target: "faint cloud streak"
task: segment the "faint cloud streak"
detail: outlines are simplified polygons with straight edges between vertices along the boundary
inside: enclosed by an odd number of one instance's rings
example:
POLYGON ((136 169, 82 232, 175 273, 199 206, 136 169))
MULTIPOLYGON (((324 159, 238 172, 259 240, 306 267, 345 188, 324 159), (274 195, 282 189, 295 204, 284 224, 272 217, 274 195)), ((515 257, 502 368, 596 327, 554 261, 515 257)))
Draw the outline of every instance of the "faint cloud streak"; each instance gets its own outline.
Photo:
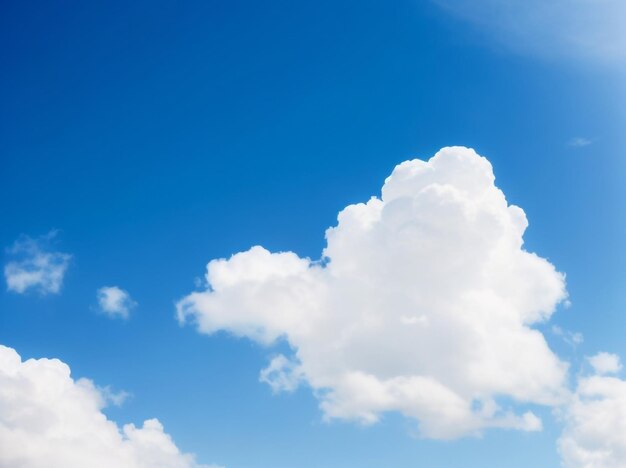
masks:
POLYGON ((583 137, 574 137, 568 141, 568 146, 572 147, 577 148, 585 147, 591 145, 593 142, 593 140, 583 137))
POLYGON ((546 57, 563 57, 571 59, 618 65, 623 64, 626 57, 626 29, 623 24, 626 13, 626 2, 619 0, 603 0, 599 1, 573 0, 432 0, 437 4, 452 14, 472 23, 515 51, 522 53, 546 57))

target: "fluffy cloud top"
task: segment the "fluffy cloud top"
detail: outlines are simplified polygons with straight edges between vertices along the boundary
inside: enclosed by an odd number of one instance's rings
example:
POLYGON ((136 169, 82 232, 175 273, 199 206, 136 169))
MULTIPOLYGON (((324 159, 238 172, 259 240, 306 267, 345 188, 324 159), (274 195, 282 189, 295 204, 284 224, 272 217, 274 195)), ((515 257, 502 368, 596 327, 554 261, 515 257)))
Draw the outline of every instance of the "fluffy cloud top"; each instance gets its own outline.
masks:
POLYGON ((606 353, 600 353, 595 357, 602 357, 592 362, 598 374, 579 379, 577 390, 571 403, 564 410, 565 428, 558 444, 564 466, 571 468, 624 468, 626 458, 626 381, 619 378, 599 375, 608 372, 615 372, 621 368, 617 356, 606 353))
POLYGON ((595 355, 588 358, 589 362, 597 374, 603 375, 604 374, 609 374, 616 373, 620 371, 622 367, 619 357, 617 355, 605 352, 600 352, 595 355))
POLYGON ((14 259, 5 265, 4 272, 8 290, 13 291, 20 294, 32 289, 36 290, 42 294, 59 293, 65 274, 72 256, 66 253, 52 251, 47 248, 52 238, 57 234, 55 230, 47 235, 37 239, 26 236, 20 237, 7 251, 14 259))
POLYGON ((260 376, 276 390, 291 390, 304 381, 314 389, 326 418, 341 418, 373 423, 385 412, 396 411, 419 422, 423 437, 451 438, 478 433, 488 426, 538 430, 542 422, 529 411, 516 415, 517 408, 502 408, 500 396, 517 403, 554 404, 562 400, 567 366, 551 352, 543 336, 531 325, 547 320, 566 295, 563 277, 548 261, 523 249, 523 234, 528 224, 522 208, 508 204, 503 193, 495 185, 491 164, 472 150, 460 147, 444 148, 428 161, 414 160, 399 164, 385 181, 381 197, 347 207, 338 214, 338 224, 326 231, 327 244, 320 263, 289 252, 272 253, 258 246, 224 259, 210 261, 207 270, 208 290, 190 293, 176 305, 180 322, 192 321, 203 334, 224 330, 269 346, 282 338, 290 344, 294 355, 276 357, 260 376))
POLYGON ((618 372, 622 369, 622 364, 619 358, 616 354, 606 353, 602 352, 588 358, 587 359, 597 374, 603 375, 604 374, 614 374, 618 372))
POLYGON ((578 0, 432 0, 455 14, 474 23, 492 33, 504 43, 517 51, 545 56, 562 56, 579 59, 581 58, 597 62, 616 63, 621 65, 626 57, 626 31, 623 27, 623 20, 626 16, 626 3, 621 0, 604 0, 598 1, 578 0))
POLYGON ((157 419, 146 420, 141 428, 129 423, 120 428, 101 412, 108 398, 90 381, 85 379, 72 380, 68 366, 57 359, 43 359, 22 361, 19 355, 11 348, 0 346, 0 466, 27 468, 47 468, 51 467, 76 468, 198 468, 207 465, 197 465, 192 455, 181 453, 157 419))
POLYGON ((130 310, 136 306, 136 302, 132 300, 128 292, 116 286, 105 286, 97 290, 97 298, 100 310, 110 317, 115 318, 117 317, 125 319, 129 318, 130 310))

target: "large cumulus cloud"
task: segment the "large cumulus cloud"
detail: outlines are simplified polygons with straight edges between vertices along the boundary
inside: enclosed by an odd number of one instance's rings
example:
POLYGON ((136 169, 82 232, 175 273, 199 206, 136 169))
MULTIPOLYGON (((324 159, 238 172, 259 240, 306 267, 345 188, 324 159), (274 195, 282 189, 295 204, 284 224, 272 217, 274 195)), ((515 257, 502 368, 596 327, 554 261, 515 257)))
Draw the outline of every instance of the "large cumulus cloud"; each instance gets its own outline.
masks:
POLYGON ((88 379, 73 380, 68 366, 57 359, 31 359, 23 362, 15 350, 0 345, 0 466, 16 468, 84 468, 210 468, 196 463, 192 455, 181 453, 157 419, 146 420, 140 428, 128 423, 121 428, 101 412, 108 396, 88 379))
POLYGON ((179 320, 194 323, 200 332, 209 334, 222 330, 269 346, 284 338, 293 350, 292 356, 276 356, 260 376, 276 390, 291 390, 303 381, 314 389, 325 417, 375 422, 386 412, 398 412, 417 421, 424 437, 449 438, 478 433, 486 427, 503 427, 537 431, 542 423, 524 404, 556 404, 563 400, 567 366, 551 352, 542 334, 532 326, 548 319, 566 295, 564 277, 547 260, 523 249, 523 235, 528 223, 522 208, 508 204, 502 191, 496 187, 490 162, 466 147, 444 148, 428 161, 416 159, 399 164, 383 184, 382 195, 340 211, 337 226, 326 230, 327 245, 319 262, 288 252, 272 253, 259 246, 225 259, 210 260, 207 270, 208 289, 191 293, 176 304, 179 320))

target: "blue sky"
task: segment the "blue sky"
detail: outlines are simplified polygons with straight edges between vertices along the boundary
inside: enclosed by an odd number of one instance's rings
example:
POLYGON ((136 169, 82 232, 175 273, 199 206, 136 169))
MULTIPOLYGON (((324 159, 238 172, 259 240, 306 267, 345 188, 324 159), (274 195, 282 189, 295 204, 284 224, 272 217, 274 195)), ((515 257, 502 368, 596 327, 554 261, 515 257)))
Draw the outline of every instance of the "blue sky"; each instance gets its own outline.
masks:
POLYGON ((5 266, 16 259, 9 249, 24 234, 49 251, 71 255, 58 293, 3 288, 0 294, 0 342, 27 358, 55 357, 70 365, 74 379, 84 377, 131 395, 122 405, 104 408, 105 414, 120 425, 157 417, 182 451, 195 453, 199 462, 235 467, 336 467, 559 466, 556 442, 562 427, 549 406, 534 409, 543 421, 543 432, 488 429, 480 436, 444 441, 415 436, 415 422, 391 410, 372 427, 344 420, 324 421, 317 397, 307 384, 288 394, 274 394, 258 375, 276 353, 289 351, 286 342, 267 347, 224 330, 208 336, 177 322, 175 304, 197 287, 209 261, 262 245, 272 252, 293 251, 302 257, 321 258, 325 228, 336 225, 338 211, 376 195, 396 164, 415 158, 426 160, 444 146, 466 145, 487 158, 509 203, 523 207, 529 222, 524 245, 565 273, 571 307, 559 306, 549 321, 538 325, 555 354, 571 364, 569 379, 573 382, 586 358, 602 350, 624 356, 626 250, 622 247, 626 226, 625 98, 623 58, 592 48, 575 52, 531 27, 512 38, 485 20, 484 12, 461 13, 435 2, 238 2, 200 2, 4 3, 1 16, 0 157, 0 236, 5 266), (117 285, 133 298, 127 319, 107 316, 98 304, 97 290, 117 285), (571 347, 552 328, 584 335, 584 342, 571 347), (541 46, 512 47, 514 42, 541 46))

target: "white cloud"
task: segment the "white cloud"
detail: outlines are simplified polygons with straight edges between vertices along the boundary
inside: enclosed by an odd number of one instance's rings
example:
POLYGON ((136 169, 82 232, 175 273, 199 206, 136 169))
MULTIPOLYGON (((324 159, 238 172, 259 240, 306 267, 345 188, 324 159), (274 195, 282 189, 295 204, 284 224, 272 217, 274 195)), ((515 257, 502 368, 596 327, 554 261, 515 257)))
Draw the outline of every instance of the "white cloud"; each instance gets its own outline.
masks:
POLYGON ((603 375, 606 374, 612 374, 616 373, 620 371, 622 367, 619 357, 617 355, 605 352, 600 352, 593 356, 587 358, 589 362, 597 374, 603 375))
POLYGON ((97 294, 98 303, 101 311, 110 317, 113 318, 119 317, 125 319, 129 318, 130 310, 138 304, 134 301, 133 301, 128 292, 116 286, 105 286, 98 289, 97 294))
POLYGON ((4 272, 8 290, 21 294, 31 289, 36 289, 40 294, 59 293, 62 285, 64 276, 71 258, 70 254, 49 250, 49 244, 56 235, 56 231, 51 231, 50 233, 37 239, 22 235, 6 252, 16 258, 5 265, 4 272))
POLYGON ((531 326, 548 319, 559 302, 566 298, 564 278, 548 261, 523 249, 523 234, 528 224, 522 208, 508 204, 502 192, 495 186, 491 164, 468 148, 444 148, 428 161, 412 160, 398 165, 382 187, 382 197, 349 206, 339 213, 337 226, 327 230, 322 263, 288 252, 272 253, 259 246, 225 259, 209 261, 206 277, 208 289, 190 294, 176 304, 180 322, 193 321, 200 332, 211 334, 222 329, 269 346, 284 338, 293 350, 293 357, 275 359, 260 377, 276 390, 289 390, 302 380, 312 387, 327 419, 338 418, 374 423, 386 412, 398 412, 419 422, 421 435, 434 438, 452 438, 480 432, 488 426, 538 430, 542 423, 530 412, 519 413, 519 404, 556 404, 564 399, 567 365, 551 352, 542 334, 531 326), (500 396, 516 403, 502 408, 500 396))
MULTIPOLYGON (((624 468, 626 458, 626 381, 618 378, 599 375, 579 378, 577 390, 571 402, 563 411, 562 416, 565 422, 565 428, 558 442, 558 446, 564 466, 570 468, 624 468)), ((598 374, 609 372, 614 372, 621 368, 617 356, 606 353, 600 353, 595 357, 602 356, 595 362, 599 364, 598 374)))
POLYGON ((566 57, 572 59, 582 59, 600 62, 622 64, 626 56, 626 29, 622 26, 626 15, 626 2, 621 0, 432 0, 454 14, 473 23, 516 51, 547 57, 566 57))
POLYGON ((24 362, 12 348, 0 346, 0 466, 27 468, 63 467, 68 468, 198 468, 207 466, 197 464, 192 455, 181 453, 157 419, 146 420, 141 427, 126 423, 121 429, 101 412, 108 398, 88 379, 73 380, 68 366, 57 359, 31 359, 24 362))

